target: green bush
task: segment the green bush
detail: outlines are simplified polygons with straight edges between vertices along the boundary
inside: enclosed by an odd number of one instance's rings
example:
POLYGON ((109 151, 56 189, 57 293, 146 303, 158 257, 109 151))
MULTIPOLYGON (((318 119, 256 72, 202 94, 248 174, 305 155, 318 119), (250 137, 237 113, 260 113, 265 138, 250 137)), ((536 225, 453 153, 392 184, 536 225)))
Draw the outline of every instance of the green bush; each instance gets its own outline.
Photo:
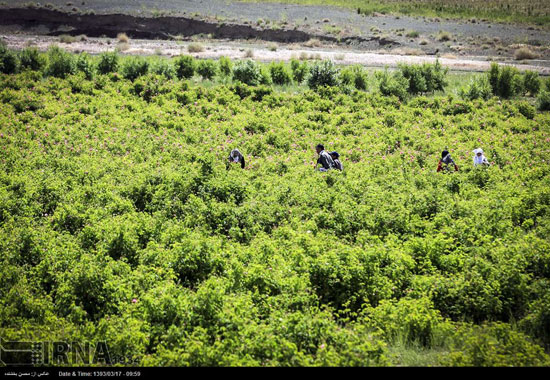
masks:
POLYGON ((379 81, 378 86, 380 91, 382 95, 387 96, 397 96, 400 100, 404 100, 407 96, 407 90, 409 85, 409 81, 402 75, 400 71, 396 71, 391 74, 386 70, 382 72, 377 72, 376 75, 379 81))
POLYGON ((411 94, 417 94, 427 92, 427 88, 426 78, 424 77, 422 69, 420 65, 408 65, 400 64, 399 68, 403 77, 408 80, 408 84, 407 91, 411 94))
POLYGON ((462 99, 467 100, 472 100, 479 99, 488 100, 492 95, 492 89, 489 80, 486 76, 480 76, 472 79, 469 85, 465 88, 461 88, 459 94, 462 99))
POLYGON ((291 72, 283 62, 273 62, 269 65, 270 75, 274 84, 281 85, 289 85, 292 81, 292 76, 291 72))
POLYGON ((82 72, 87 80, 91 80, 93 77, 93 68, 92 63, 88 54, 86 53, 82 53, 77 56, 75 66, 77 72, 82 72))
POLYGON ((340 82, 344 85, 351 85, 354 79, 354 75, 353 71, 351 67, 346 67, 340 71, 340 82))
POLYGON ((37 48, 33 47, 29 47, 22 50, 19 55, 21 69, 24 70, 26 69, 36 71, 42 71, 46 65, 46 61, 44 57, 40 53, 37 48))
POLYGON ((524 72, 523 81, 523 86, 524 90, 530 94, 532 96, 536 96, 538 93, 540 89, 540 82, 538 73, 533 71, 526 71, 524 72))
POLYGON ((220 245, 218 240, 206 240, 196 234, 190 239, 186 239, 181 242, 174 245, 172 249, 174 257, 173 264, 174 272, 183 286, 188 287, 195 288, 203 281, 212 275, 223 271, 223 262, 219 255, 220 245))
POLYGON ((248 85, 253 86, 259 85, 262 81, 262 74, 260 65, 256 62, 252 60, 244 60, 242 61, 238 61, 233 67, 233 79, 241 82, 248 85))
POLYGON ((367 83, 368 79, 366 71, 361 67, 363 66, 356 65, 350 66, 345 68, 340 71, 340 80, 342 84, 348 86, 352 86, 359 90, 367 90, 367 83))
POLYGON ((420 299, 402 299, 396 302, 385 300, 380 303, 376 308, 368 307, 362 311, 362 317, 366 319, 366 323, 375 329, 382 330, 387 340, 394 343, 401 342, 408 344, 418 344, 425 347, 431 347, 434 343, 438 330, 444 321, 439 312, 433 308, 433 305, 429 299, 424 298, 420 299))
POLYGON ((192 78, 196 70, 196 63, 195 59, 191 56, 186 55, 182 55, 177 58, 174 63, 175 68, 176 72, 176 76, 180 79, 187 79, 192 78))
POLYGON ((46 75, 55 77, 64 78, 69 75, 75 73, 75 64, 73 55, 56 46, 53 46, 48 49, 48 63, 45 71, 46 75))
POLYGON ((239 81, 238 81, 230 87, 231 90, 242 99, 246 98, 252 94, 252 89, 247 85, 239 81))
POLYGON ((443 91, 448 84, 446 78, 448 72, 448 68, 443 68, 438 60, 436 60, 435 64, 423 64, 422 69, 425 80, 426 78, 427 91, 432 93, 435 91, 443 91))
POLYGON ((482 326, 473 326, 470 328, 463 328, 456 334, 457 338, 456 349, 445 357, 443 364, 453 366, 493 367, 504 366, 513 366, 517 367, 530 366, 546 366, 550 365, 550 357, 545 353, 541 347, 534 344, 523 334, 515 331, 508 325, 500 323, 493 323, 482 326))
POLYGON ((134 81, 139 77, 147 74, 149 70, 149 62, 145 59, 141 57, 133 57, 125 61, 122 67, 121 73, 124 78, 129 80, 134 81))
POLYGON ((443 91, 447 83, 446 82, 445 77, 448 71, 447 67, 444 70, 438 60, 437 60, 435 64, 409 65, 401 64, 398 66, 404 78, 408 79, 408 86, 407 91, 411 94, 417 94, 438 91, 443 91))
POLYGON ((490 66, 490 69, 488 73, 488 78, 494 95, 498 95, 497 90, 498 92, 498 87, 500 71, 500 67, 496 62, 492 62, 490 66))
POLYGON ((293 79, 297 84, 301 84, 305 79, 309 73, 309 66, 307 62, 300 62, 300 61, 293 58, 290 62, 292 73, 293 75, 293 79))
POLYGON ((168 79, 173 79, 176 75, 175 70, 172 64, 168 61, 163 59, 160 59, 151 64, 150 68, 150 72, 154 74, 163 76, 168 79))
POLYGON ((170 86, 170 82, 167 83, 165 77, 160 75, 154 74, 150 74, 148 75, 144 75, 139 77, 135 80, 131 89, 131 92, 149 102, 154 98, 159 95, 166 94, 171 90, 170 86))
POLYGON ((523 92, 523 87, 524 83, 518 69, 510 66, 499 67, 497 63, 492 63, 488 74, 489 82, 492 88, 493 94, 502 98, 510 98, 523 92))
POLYGON ((221 57, 220 57, 218 65, 219 65, 219 71, 223 77, 230 77, 232 73, 232 63, 230 59, 224 56, 223 56, 221 57))
POLYGON ((366 89, 367 91, 368 76, 367 71, 363 69, 364 68, 360 66, 356 66, 354 69, 355 78, 353 83, 356 89, 365 91, 366 89))
POLYGON ((0 41, 0 72, 6 74, 12 74, 17 72, 19 63, 16 54, 7 48, 6 44, 2 41, 0 41))
POLYGON ((515 67, 505 66, 500 70, 499 79, 497 87, 497 95, 504 98, 509 98, 518 94, 522 92, 522 83, 519 72, 515 67))
POLYGON ((215 62, 211 60, 200 60, 197 66, 197 73, 204 79, 210 80, 215 77, 217 69, 215 62))
POLYGON ((550 349, 550 297, 547 293, 544 297, 535 301, 530 305, 529 312, 524 319, 521 320, 519 324, 523 331, 524 331, 536 340, 540 342, 546 349, 550 349))
MULTIPOLYGON (((169 79, 153 68, 160 57, 144 57, 153 69, 130 82, 117 73, 97 74, 89 81, 81 68, 100 58, 72 55, 84 64, 65 80, 29 70, 0 77, 0 321, 3 339, 26 341, 107 341, 110 351, 137 360, 137 365, 285 366, 450 365, 545 365, 542 346, 548 350, 550 251, 549 231, 550 205, 547 113, 533 113, 532 100, 460 99, 452 94, 411 97, 406 103, 408 83, 399 70, 376 73, 386 93, 357 91, 350 85, 284 91, 267 85, 252 86, 222 77, 219 83, 169 79), (314 172, 317 143, 340 153, 345 171, 314 172), (460 170, 444 176, 435 172, 442 150, 447 147, 460 170), (481 146, 493 166, 473 167, 471 151, 481 146), (229 152, 237 147, 246 159, 246 166, 226 165, 229 152), (506 327, 487 325, 490 320, 506 327)), ((486 89, 490 78, 484 73, 486 89)))
POLYGON ((525 101, 522 101, 517 103, 517 108, 520 114, 524 116, 528 119, 533 119, 535 116, 536 112, 535 108, 525 101))
POLYGON ((112 73, 117 71, 119 66, 119 55, 115 52, 107 52, 100 54, 99 59, 97 66, 97 70, 99 74, 107 74, 112 73))
POLYGON ((540 111, 550 111, 550 91, 545 90, 541 90, 537 98, 537 109, 540 111))
POLYGON ((331 60, 325 60, 314 63, 310 68, 308 75, 306 79, 309 88, 314 89, 321 87, 326 87, 337 86, 339 83, 338 75, 339 77, 339 70, 331 60))
POLYGON ((260 85, 267 86, 269 86, 273 84, 272 77, 271 79, 270 71, 268 67, 264 65, 260 65, 260 85))

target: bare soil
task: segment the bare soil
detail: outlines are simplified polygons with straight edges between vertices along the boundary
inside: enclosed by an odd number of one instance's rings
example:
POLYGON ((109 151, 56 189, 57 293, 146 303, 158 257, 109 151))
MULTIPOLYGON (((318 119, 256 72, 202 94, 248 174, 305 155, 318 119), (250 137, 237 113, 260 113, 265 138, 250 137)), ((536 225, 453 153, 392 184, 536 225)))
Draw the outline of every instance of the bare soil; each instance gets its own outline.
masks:
POLYGON ((357 63, 376 66, 393 65, 399 62, 432 62, 436 58, 453 69, 484 70, 492 60, 536 70, 543 74, 550 74, 550 31, 534 26, 491 23, 480 20, 469 22, 436 18, 432 19, 384 15, 364 16, 347 9, 328 6, 305 6, 271 3, 262 5, 224 0, 112 0, 76 1, 54 0, 29 8, 25 0, 13 0, 0 4, 0 32, 11 47, 20 48, 33 43, 44 51, 49 44, 59 42, 59 38, 51 38, 62 34, 87 35, 87 41, 80 41, 64 47, 69 50, 95 52, 111 50, 116 46, 110 41, 123 31, 132 39, 124 54, 180 54, 184 50, 181 45, 192 39, 202 39, 208 48, 196 56, 216 58, 221 55, 238 58, 243 56, 243 45, 254 44, 254 58, 261 60, 285 60, 305 54, 334 59, 339 63, 357 63), (516 62, 514 52, 521 47, 528 47, 538 58, 516 62), (266 43, 278 43, 277 51, 266 49, 266 43))

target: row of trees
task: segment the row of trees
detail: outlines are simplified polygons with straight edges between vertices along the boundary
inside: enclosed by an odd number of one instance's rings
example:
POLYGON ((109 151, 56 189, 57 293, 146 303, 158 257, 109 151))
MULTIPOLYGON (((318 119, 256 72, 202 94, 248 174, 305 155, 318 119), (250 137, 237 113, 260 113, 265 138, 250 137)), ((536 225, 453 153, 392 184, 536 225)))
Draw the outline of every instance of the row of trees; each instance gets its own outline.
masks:
POLYGON ((497 96, 506 99, 516 96, 528 96, 533 97, 537 96, 537 105, 539 110, 550 110, 550 77, 542 81, 537 72, 530 71, 526 71, 522 73, 516 68, 511 66, 500 66, 496 63, 492 63, 489 71, 484 75, 473 79, 469 85, 461 89, 460 96, 464 99, 470 100, 481 99, 487 100, 493 96, 497 96))
MULTIPOLYGON (((27 48, 18 53, 8 50, 4 45, 0 45, 0 72, 8 74, 26 70, 42 71, 46 76, 64 77, 81 72, 89 80, 96 74, 107 74, 120 75, 124 78, 133 81, 140 77, 149 73, 161 75, 169 79, 189 79, 198 74, 203 80, 211 80, 217 77, 241 82, 250 86, 305 84, 311 89, 338 86, 345 92, 368 89, 368 74, 362 66, 356 65, 340 68, 331 61, 316 61, 312 63, 292 59, 288 65, 282 62, 272 62, 266 65, 250 60, 232 61, 226 57, 221 57, 218 61, 210 60, 198 60, 186 54, 171 60, 136 57, 123 58, 115 52, 101 53, 97 59, 85 53, 73 55, 56 46, 51 47, 45 56, 35 48, 27 48)), ((471 100, 482 98, 486 100, 493 96, 508 98, 515 96, 538 96, 538 108, 542 110, 550 110, 550 79, 543 84, 537 72, 527 71, 522 73, 516 68, 509 66, 502 67, 494 62, 486 75, 477 77, 467 86, 461 89, 459 95, 464 99, 471 100)), ((375 73, 377 89, 384 95, 398 97, 401 101, 413 95, 432 93, 445 90, 448 83, 446 77, 448 71, 437 61, 433 64, 412 65, 400 64, 395 71, 384 70, 375 73)))

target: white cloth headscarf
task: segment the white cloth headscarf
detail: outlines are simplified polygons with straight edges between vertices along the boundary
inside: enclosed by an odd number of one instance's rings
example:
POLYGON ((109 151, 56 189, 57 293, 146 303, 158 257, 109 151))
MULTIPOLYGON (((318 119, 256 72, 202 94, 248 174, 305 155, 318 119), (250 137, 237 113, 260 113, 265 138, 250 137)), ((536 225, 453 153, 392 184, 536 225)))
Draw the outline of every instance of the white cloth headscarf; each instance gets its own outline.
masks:
POLYGON ((233 149, 230 154, 229 157, 229 159, 235 162, 239 162, 242 156, 241 152, 237 149, 233 149))
POLYGON ((478 148, 473 151, 474 155, 473 162, 474 160, 474 166, 482 164, 489 164, 489 163, 486 157, 484 156, 483 151, 481 148, 478 148), (481 156, 478 156, 478 153, 481 153, 481 156))

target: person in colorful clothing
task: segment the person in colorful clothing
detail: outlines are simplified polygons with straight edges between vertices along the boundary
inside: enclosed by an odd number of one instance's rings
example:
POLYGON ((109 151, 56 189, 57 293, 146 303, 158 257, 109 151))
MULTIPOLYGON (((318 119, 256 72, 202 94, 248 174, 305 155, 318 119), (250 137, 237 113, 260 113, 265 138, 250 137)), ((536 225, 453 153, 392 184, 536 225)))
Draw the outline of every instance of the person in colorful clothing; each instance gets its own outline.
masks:
POLYGON ((444 171, 448 171, 452 170, 450 169, 451 165, 454 166, 455 171, 458 171, 458 167, 451 157, 450 153, 446 150, 445 149, 442 153, 441 158, 438 163, 437 172, 444 171))

